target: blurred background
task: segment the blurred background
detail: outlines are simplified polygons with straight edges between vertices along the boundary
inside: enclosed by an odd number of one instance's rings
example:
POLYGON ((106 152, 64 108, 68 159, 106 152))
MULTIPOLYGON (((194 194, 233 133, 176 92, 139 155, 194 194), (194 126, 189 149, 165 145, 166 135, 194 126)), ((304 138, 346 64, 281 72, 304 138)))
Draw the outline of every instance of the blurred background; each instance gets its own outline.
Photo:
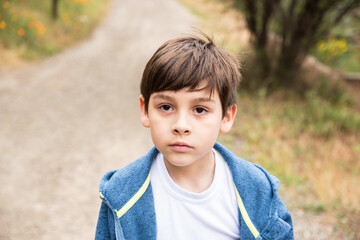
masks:
POLYGON ((98 184, 102 175, 110 170, 119 168, 146 153, 152 145, 149 133, 141 126, 138 107, 139 84, 144 66, 155 50, 169 38, 192 32, 192 26, 198 27, 214 38, 216 43, 236 55, 241 60, 242 83, 239 89, 238 114, 234 127, 230 134, 220 136, 219 140, 238 155, 264 167, 281 180, 280 194, 293 215, 296 239, 360 239, 360 118, 360 0, 197 0, 150 0, 146 1, 134 0, 0 0, 0 184, 0 239, 93 239, 100 202, 98 195, 98 184))

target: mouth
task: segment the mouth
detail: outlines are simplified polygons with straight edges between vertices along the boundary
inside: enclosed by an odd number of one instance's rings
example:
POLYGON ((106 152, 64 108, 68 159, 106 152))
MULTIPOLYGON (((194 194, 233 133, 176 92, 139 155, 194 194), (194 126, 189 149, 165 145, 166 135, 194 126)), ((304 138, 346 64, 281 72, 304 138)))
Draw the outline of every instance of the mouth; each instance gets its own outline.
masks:
POLYGON ((176 142, 174 143, 169 145, 171 148, 172 149, 177 152, 185 152, 189 151, 194 147, 192 147, 189 145, 183 142, 176 142))

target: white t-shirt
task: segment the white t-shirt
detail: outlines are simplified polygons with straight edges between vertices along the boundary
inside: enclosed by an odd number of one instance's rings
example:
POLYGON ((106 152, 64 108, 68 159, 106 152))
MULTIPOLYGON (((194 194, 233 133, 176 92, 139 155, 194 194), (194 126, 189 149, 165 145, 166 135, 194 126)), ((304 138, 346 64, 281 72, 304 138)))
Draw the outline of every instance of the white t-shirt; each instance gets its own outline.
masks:
POLYGON ((238 209, 235 190, 230 170, 220 154, 213 150, 215 154, 215 172, 213 181, 210 187, 202 193, 193 193, 182 188, 173 181, 167 170, 163 159, 163 155, 160 152, 154 161, 151 168, 151 182, 154 198, 157 228, 157 239, 160 240, 189 240, 194 239, 199 240, 204 239, 208 240, 215 239, 217 240, 240 239, 238 213, 238 209))

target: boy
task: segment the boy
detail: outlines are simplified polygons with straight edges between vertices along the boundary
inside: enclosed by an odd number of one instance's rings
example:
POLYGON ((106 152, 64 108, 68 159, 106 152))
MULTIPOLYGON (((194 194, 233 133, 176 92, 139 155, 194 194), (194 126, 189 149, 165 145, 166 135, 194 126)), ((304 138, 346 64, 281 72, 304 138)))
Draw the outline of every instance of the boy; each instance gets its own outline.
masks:
POLYGON ((219 132, 227 133, 231 129, 237 110, 236 98, 238 84, 240 80, 239 63, 232 55, 217 47, 209 37, 202 34, 205 39, 195 36, 188 36, 167 41, 158 49, 146 65, 141 82, 141 94, 140 98, 141 120, 143 126, 150 128, 151 136, 155 147, 146 155, 122 169, 107 173, 100 182, 100 196, 102 201, 96 233, 96 240, 110 239, 243 239, 293 239, 293 233, 291 216, 279 198, 277 191, 279 184, 278 180, 260 167, 239 158, 224 147, 216 142, 219 132))

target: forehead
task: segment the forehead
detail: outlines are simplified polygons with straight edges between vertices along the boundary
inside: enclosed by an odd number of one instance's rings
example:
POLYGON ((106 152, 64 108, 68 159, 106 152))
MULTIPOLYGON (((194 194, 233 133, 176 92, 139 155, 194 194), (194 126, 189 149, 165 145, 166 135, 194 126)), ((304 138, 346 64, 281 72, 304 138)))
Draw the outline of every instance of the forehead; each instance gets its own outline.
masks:
POLYGON ((179 90, 169 90, 156 92, 152 93, 150 98, 155 99, 166 99, 170 100, 175 98, 179 98, 180 100, 191 99, 199 101, 211 101, 215 102, 220 101, 219 96, 217 90, 215 90, 211 92, 211 90, 207 88, 200 88, 202 87, 194 89, 187 88, 179 90))

